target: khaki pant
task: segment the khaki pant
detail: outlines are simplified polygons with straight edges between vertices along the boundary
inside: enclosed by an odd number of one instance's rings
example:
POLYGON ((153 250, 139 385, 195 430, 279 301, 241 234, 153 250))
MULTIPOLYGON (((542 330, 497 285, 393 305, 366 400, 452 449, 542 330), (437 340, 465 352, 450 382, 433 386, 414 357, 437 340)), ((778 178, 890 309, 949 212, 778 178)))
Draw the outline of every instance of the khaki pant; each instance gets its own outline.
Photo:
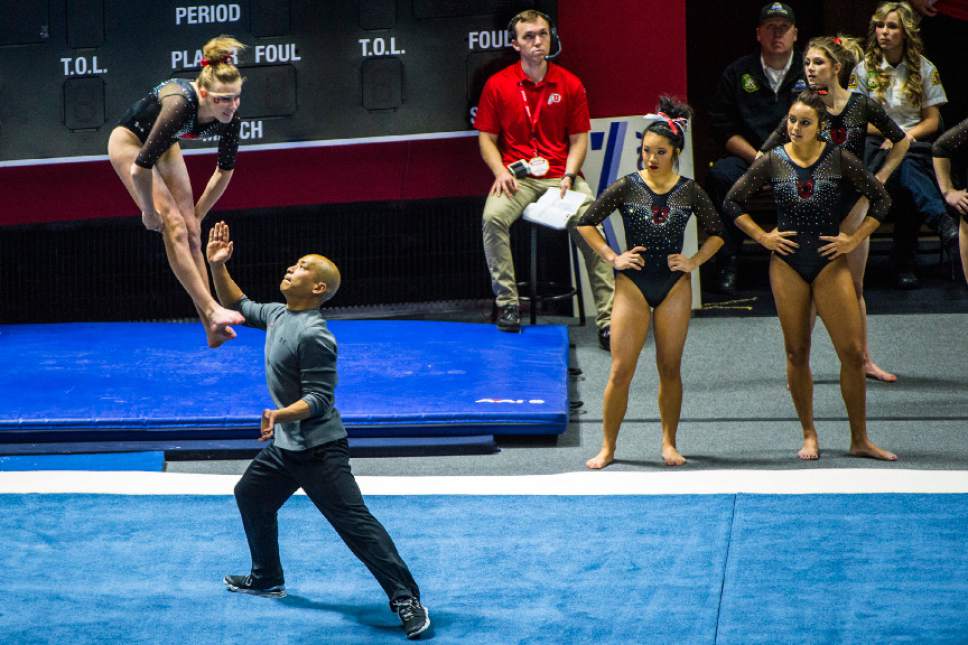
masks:
MULTIPOLYGON (((560 178, 536 179, 528 177, 518 180, 518 191, 512 195, 503 194, 499 196, 489 195, 486 201, 483 214, 483 242, 486 259, 498 307, 518 303, 518 293, 510 243, 509 228, 522 214, 525 207, 536 200, 550 188, 560 188, 560 178)), ((576 229, 576 222, 594 201, 594 195, 584 178, 578 177, 573 189, 588 196, 585 202, 569 222, 568 230, 585 259, 589 280, 597 311, 596 324, 599 329, 609 325, 614 287, 614 277, 612 267, 597 255, 587 244, 576 229)))

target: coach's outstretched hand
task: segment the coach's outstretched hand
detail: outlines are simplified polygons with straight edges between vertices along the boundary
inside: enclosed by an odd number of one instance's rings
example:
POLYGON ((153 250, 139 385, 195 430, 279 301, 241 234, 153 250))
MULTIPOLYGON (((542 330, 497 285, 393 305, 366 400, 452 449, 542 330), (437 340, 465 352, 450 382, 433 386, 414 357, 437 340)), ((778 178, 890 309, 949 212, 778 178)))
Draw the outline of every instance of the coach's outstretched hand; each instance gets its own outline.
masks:
POLYGON ((206 250, 208 262, 213 265, 223 265, 232 257, 233 249, 233 243, 230 238, 230 233, 229 226, 223 221, 218 221, 211 229, 209 233, 209 238, 206 250))

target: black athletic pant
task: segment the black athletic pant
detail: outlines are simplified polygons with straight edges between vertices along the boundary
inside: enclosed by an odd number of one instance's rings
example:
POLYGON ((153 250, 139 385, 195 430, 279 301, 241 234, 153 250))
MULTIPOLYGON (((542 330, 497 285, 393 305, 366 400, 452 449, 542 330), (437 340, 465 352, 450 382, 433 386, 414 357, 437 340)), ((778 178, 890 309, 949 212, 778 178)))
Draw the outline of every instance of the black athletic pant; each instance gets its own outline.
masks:
POLYGON ((301 487, 355 555, 363 562, 380 584, 391 601, 409 597, 419 598, 419 589, 385 529, 373 516, 365 504, 350 467, 348 443, 345 438, 302 451, 284 450, 270 444, 257 455, 235 487, 235 495, 241 514, 252 558, 251 574, 256 585, 261 587, 284 583, 284 577, 279 555, 277 510, 301 487))

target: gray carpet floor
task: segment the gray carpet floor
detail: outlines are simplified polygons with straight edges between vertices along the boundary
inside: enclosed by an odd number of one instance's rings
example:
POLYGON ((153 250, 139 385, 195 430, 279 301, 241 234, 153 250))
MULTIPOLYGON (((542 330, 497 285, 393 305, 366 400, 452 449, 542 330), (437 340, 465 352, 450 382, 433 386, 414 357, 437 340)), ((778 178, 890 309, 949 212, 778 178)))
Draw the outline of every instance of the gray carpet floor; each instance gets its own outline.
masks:
MULTIPOLYGON (((871 315, 869 338, 874 360, 900 375, 897 384, 868 382, 868 429, 874 442, 899 454, 899 462, 889 463, 848 457, 849 430, 839 388, 839 363, 822 323, 815 328, 811 362, 815 380, 814 405, 822 457, 814 463, 796 460, 800 429, 785 382, 783 343, 778 321, 773 317, 693 317, 683 359, 684 400, 677 444, 688 460, 685 469, 898 468, 931 469, 968 469, 968 314, 871 315)), ((547 474, 584 470, 584 462, 600 448, 602 396, 610 365, 610 356, 597 347, 594 326, 572 327, 573 364, 583 371, 572 383, 573 399, 584 402, 564 434, 554 439, 501 438, 501 452, 492 455, 376 458, 353 459, 355 475, 490 475, 547 474)), ((619 441, 616 462, 608 470, 645 471, 665 469, 660 459, 660 430, 656 397, 657 379, 651 335, 641 355, 619 441)), ((168 462, 167 469, 172 472, 241 473, 249 462, 242 460, 168 462)))

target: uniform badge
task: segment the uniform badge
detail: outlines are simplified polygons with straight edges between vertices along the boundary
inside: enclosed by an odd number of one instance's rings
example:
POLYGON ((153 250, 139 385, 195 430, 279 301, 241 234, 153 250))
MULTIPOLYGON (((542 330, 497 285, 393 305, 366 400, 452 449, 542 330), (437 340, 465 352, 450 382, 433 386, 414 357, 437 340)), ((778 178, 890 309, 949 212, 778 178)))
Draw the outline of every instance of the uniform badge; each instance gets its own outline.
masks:
POLYGON ((759 91, 759 86, 750 74, 746 73, 741 76, 741 85, 744 91, 748 93, 753 93, 759 91))
POLYGON ((561 95, 558 93, 553 93, 549 95, 547 102, 548 105, 551 105, 555 103, 560 103, 562 99, 561 95))
POLYGON ((848 89, 855 90, 858 86, 858 82, 856 74, 852 72, 849 78, 848 85, 848 89))
POLYGON ((798 79, 794 85, 791 91, 797 92, 801 92, 807 89, 807 85, 804 79, 798 79))
POLYGON ((941 81, 939 73, 936 68, 931 75, 931 85, 936 86, 941 85, 941 81))

